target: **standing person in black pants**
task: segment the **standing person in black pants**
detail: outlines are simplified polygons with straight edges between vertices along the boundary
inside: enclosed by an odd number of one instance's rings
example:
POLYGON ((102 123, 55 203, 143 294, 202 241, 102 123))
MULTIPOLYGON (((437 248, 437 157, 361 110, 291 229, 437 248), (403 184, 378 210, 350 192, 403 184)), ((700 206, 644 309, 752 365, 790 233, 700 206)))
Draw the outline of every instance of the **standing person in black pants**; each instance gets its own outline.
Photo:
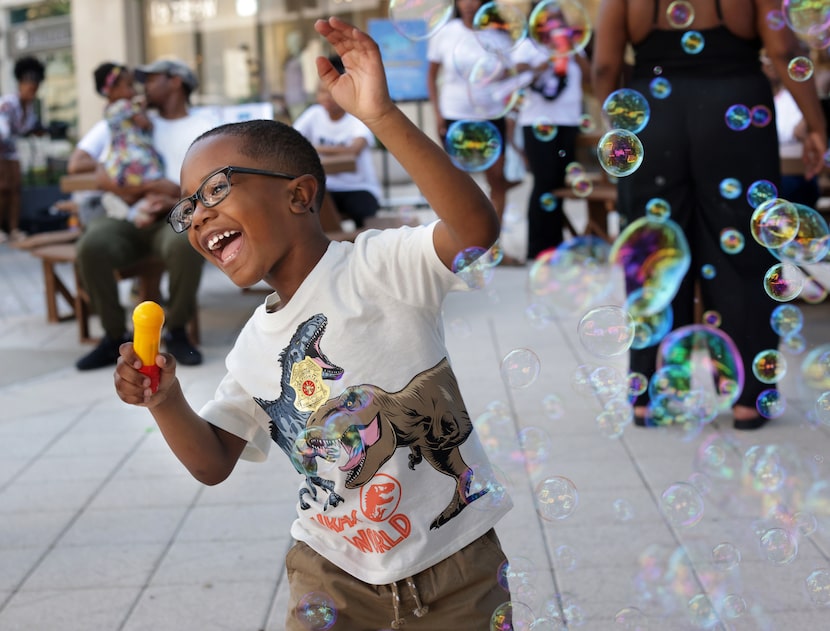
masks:
MULTIPOLYGON (((625 48, 630 43, 636 58, 628 86, 647 97, 652 112, 649 123, 639 134, 645 156, 639 170, 619 179, 619 210, 630 221, 645 214, 646 201, 656 197, 665 199, 671 206, 671 218, 683 229, 690 245, 692 263, 672 302, 675 328, 693 323, 694 283, 703 265, 713 265, 718 278, 700 282, 703 308, 721 313, 721 330, 731 337, 741 354, 746 382, 732 410, 735 430, 757 429, 767 421, 756 410, 756 397, 769 386, 753 378, 752 363, 758 351, 777 348, 778 336, 770 328, 770 315, 776 303, 765 294, 762 280, 767 269, 778 261, 749 234, 749 221, 754 210, 744 195, 729 200, 720 194, 719 185, 724 178, 738 178, 744 190, 761 178, 780 184, 779 148, 774 124, 734 131, 724 123, 727 109, 736 104, 774 108, 769 81, 761 69, 760 52, 763 47, 798 104, 807 126, 803 155, 808 179, 819 172, 826 147, 826 127, 813 81, 795 82, 786 73, 789 60, 800 53, 797 39, 788 28, 775 29, 766 16, 782 8, 778 0, 688 0, 687 22, 670 22, 669 0, 602 0, 595 32, 592 80, 600 103, 620 85, 625 48), (738 254, 728 254, 720 247, 720 233, 726 228, 738 228, 745 236, 745 248, 738 254), (669 98, 652 98, 648 85, 658 75, 671 82, 669 98), (691 31, 699 47, 684 46, 684 38, 691 31)), ((656 346, 631 352, 631 369, 650 377, 655 372, 656 346)), ((635 402, 635 421, 646 425, 648 397, 642 394, 635 402)))
POLYGON ((587 75, 590 70, 589 62, 582 51, 571 56, 554 59, 529 39, 524 39, 510 55, 519 73, 530 69, 534 74, 534 82, 525 89, 525 97, 518 113, 518 123, 522 129, 525 159, 533 178, 533 186, 529 197, 527 214, 528 230, 527 260, 531 261, 544 251, 557 246, 562 242, 564 222, 562 201, 551 196, 552 190, 565 186, 566 166, 575 159, 576 140, 579 132, 580 118, 583 112, 583 74, 587 75))

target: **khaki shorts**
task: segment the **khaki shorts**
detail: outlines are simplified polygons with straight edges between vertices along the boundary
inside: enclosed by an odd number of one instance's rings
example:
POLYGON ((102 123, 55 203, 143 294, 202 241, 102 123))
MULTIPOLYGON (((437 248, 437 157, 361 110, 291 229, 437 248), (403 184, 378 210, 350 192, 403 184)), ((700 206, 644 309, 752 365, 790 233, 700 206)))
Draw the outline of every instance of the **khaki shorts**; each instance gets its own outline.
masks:
MULTIPOLYGON (((421 604, 429 610, 420 618, 413 613, 417 606, 413 591, 404 579, 395 584, 400 597, 399 617, 405 620, 405 631, 425 630, 488 631, 493 610, 511 598, 509 592, 500 585, 498 579, 500 567, 507 560, 493 529, 458 552, 413 577, 415 591, 421 604)), ((392 585, 373 585, 362 582, 337 567, 302 542, 296 542, 286 555, 286 566, 290 589, 290 598, 285 627, 289 631, 329 630, 342 631, 377 631, 395 628, 394 592, 392 585), (323 607, 309 608, 303 605, 309 602, 326 602, 333 603, 333 611, 323 607), (336 619, 330 627, 327 618, 332 619, 336 614, 336 619), (322 594, 325 598, 315 597, 308 594, 322 594)))

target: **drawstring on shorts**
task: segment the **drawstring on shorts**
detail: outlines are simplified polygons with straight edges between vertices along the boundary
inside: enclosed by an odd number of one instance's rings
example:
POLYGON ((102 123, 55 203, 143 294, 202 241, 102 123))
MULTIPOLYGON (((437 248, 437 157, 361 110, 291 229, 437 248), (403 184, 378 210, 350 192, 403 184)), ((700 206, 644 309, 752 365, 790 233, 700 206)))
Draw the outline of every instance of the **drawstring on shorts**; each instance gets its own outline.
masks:
MULTIPOLYGON (((391 623, 392 629, 399 629, 406 624, 406 620, 400 617, 400 605, 401 601, 397 583, 394 582, 390 584, 392 595, 394 615, 395 619, 391 623)), ((407 577, 405 581, 415 602, 416 607, 413 611, 414 615, 419 618, 424 616, 428 613, 429 607, 423 605, 420 599, 413 577, 407 577)))

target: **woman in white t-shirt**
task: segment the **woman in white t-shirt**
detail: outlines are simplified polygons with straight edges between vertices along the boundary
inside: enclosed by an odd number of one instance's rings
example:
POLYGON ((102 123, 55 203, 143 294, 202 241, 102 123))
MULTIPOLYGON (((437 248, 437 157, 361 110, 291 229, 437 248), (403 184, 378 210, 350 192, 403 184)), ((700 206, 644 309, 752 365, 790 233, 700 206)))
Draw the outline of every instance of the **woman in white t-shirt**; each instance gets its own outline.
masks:
MULTIPOLYGON (((504 142, 505 136, 505 116, 494 119, 485 118, 476 113, 477 108, 471 99, 468 84, 469 73, 476 61, 489 53, 481 46, 473 30, 473 20, 477 11, 485 3, 479 0, 455 0, 456 16, 430 38, 428 49, 429 70, 427 75, 430 100, 435 112, 438 136, 443 142, 450 124, 459 120, 490 120, 497 128, 504 142)), ((489 196, 501 221, 504 212, 508 182, 504 174, 504 151, 498 160, 484 172, 490 190, 489 196)))

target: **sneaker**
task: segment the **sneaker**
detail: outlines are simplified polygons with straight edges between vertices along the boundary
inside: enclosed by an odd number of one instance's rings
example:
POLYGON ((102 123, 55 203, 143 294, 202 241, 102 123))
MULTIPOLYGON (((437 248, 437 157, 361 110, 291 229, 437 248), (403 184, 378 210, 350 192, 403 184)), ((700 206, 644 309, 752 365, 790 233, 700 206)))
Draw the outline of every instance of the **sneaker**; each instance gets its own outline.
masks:
POLYGON ((76 362, 77 369, 82 371, 98 369, 116 364, 119 356, 119 346, 130 339, 126 336, 116 339, 104 335, 97 347, 76 362))
POLYGON ((165 334, 164 339, 167 351, 175 357, 177 363, 189 366, 193 366, 201 364, 203 360, 201 352, 192 345, 184 328, 171 329, 165 334))

